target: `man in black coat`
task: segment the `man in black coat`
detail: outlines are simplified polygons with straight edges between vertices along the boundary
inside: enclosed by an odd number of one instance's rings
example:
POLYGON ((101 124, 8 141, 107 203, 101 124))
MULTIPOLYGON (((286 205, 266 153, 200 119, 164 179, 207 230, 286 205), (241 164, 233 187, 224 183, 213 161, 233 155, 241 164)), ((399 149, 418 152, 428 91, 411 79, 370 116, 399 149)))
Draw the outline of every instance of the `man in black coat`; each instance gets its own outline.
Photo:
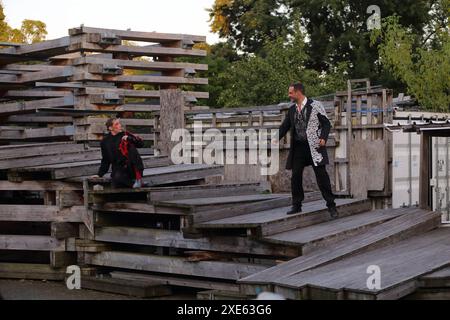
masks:
POLYGON ((291 209, 287 214, 293 214, 301 212, 304 198, 304 192, 302 184, 303 176, 303 171, 306 166, 312 165, 314 170, 318 185, 332 218, 336 218, 338 214, 336 209, 335 196, 333 195, 329 176, 324 165, 328 164, 328 156, 326 148, 326 144, 331 127, 331 124, 322 105, 319 101, 308 99, 304 94, 305 90, 303 84, 299 83, 295 83, 289 86, 289 97, 293 104, 291 105, 287 115, 279 129, 279 139, 281 139, 290 131, 290 149, 286 166, 286 169, 292 170, 291 184, 293 205, 291 209))
POLYGON ((101 177, 108 172, 112 164, 111 181, 114 188, 124 187, 129 188, 138 188, 146 185, 142 181, 144 166, 141 157, 136 149, 144 146, 143 140, 139 137, 129 132, 123 131, 119 118, 111 118, 106 122, 106 126, 109 132, 104 137, 101 143, 102 160, 97 176, 101 177))

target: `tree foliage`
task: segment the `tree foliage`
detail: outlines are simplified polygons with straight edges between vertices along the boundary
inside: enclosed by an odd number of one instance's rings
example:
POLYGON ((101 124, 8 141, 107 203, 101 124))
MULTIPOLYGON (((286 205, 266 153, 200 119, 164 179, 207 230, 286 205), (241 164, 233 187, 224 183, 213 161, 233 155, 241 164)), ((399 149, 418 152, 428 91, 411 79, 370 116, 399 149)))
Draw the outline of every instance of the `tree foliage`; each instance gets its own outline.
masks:
POLYGON ((6 42, 21 43, 34 43, 44 41, 47 34, 46 25, 44 22, 37 20, 32 20, 26 19, 22 21, 22 24, 20 29, 13 28, 7 24, 2 4, 0 2, 0 41, 6 42))
POLYGON ((226 107, 247 106, 274 104, 287 100, 287 92, 290 82, 302 81, 306 87, 306 95, 315 96, 332 92, 339 88, 343 88, 346 80, 347 63, 341 63, 332 71, 325 73, 306 67, 306 62, 309 57, 305 50, 304 35, 297 26, 291 39, 286 41, 281 37, 273 41, 266 39, 259 55, 248 55, 241 60, 231 64, 229 69, 219 75, 223 88, 218 100, 218 104, 226 107))
POLYGON ((406 83, 409 93, 415 96, 419 102, 424 108, 447 113, 450 109, 450 30, 448 22, 448 17, 442 21, 445 23, 437 23, 434 28, 426 39, 422 41, 421 46, 414 46, 418 39, 412 31, 405 28, 400 25, 398 16, 393 16, 385 19, 381 30, 375 30, 372 34, 372 43, 377 45, 380 55, 382 65, 392 71, 395 76, 406 83))

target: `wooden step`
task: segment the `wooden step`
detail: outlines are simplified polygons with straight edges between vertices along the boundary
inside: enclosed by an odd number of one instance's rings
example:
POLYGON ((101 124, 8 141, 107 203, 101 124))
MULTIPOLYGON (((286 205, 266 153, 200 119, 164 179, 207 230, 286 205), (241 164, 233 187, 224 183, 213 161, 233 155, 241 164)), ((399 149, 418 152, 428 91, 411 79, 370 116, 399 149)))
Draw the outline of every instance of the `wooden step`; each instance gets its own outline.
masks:
MULTIPOLYGON (((46 264, 18 263, 0 262, 0 278, 9 279, 18 279, 41 280, 64 280, 67 275, 66 268, 52 268, 50 265, 46 264)), ((89 267, 81 267, 81 275, 91 275, 96 271, 89 267)))
POLYGON ((197 299, 200 300, 248 300, 247 296, 233 291, 211 290, 207 290, 203 291, 197 292, 197 299))
MULTIPOLYGON (((92 161, 76 161, 69 163, 60 163, 48 165, 28 167, 28 168, 19 169, 16 171, 23 172, 49 172, 51 179, 64 179, 83 176, 88 175, 94 175, 98 172, 100 165, 101 160, 94 160, 92 161)), ((169 165, 169 161, 167 157, 153 156, 142 156, 142 160, 145 168, 150 168, 169 165)))
POLYGON ((364 253, 358 254, 327 265, 297 274, 289 278, 289 283, 299 288, 307 286, 314 289, 309 291, 309 299, 321 299, 321 297, 329 297, 337 299, 398 299, 414 292, 420 287, 419 278, 423 275, 431 272, 450 264, 450 228, 439 228, 438 229, 406 239, 395 244, 364 253), (367 280, 370 275, 367 271, 368 266, 376 266, 380 268, 380 288, 370 290, 367 286, 367 280))
POLYGON ((44 155, 43 156, 37 155, 27 157, 11 159, 0 160, 0 169, 16 169, 17 172, 22 171, 39 171, 32 169, 25 170, 25 167, 34 167, 42 165, 58 164, 63 163, 70 163, 80 161, 101 160, 101 154, 99 149, 92 149, 90 150, 85 150, 77 152, 72 152, 44 155))
POLYGON ((136 280, 132 281, 107 277, 85 277, 87 276, 81 278, 80 284, 83 289, 87 289, 99 291, 119 294, 144 298, 148 298, 166 296, 171 295, 172 291, 170 286, 164 284, 160 281, 150 281, 136 280))
POLYGON ((126 227, 118 226, 120 227, 96 227, 95 232, 95 240, 106 242, 142 245, 161 247, 211 251, 243 254, 260 255, 275 257, 289 257, 293 258, 299 256, 299 250, 295 248, 282 245, 272 244, 267 244, 244 237, 236 236, 211 236, 194 239, 188 239, 184 237, 182 231, 144 228, 126 227))
POLYGON ((70 142, 58 142, 54 143, 44 143, 28 144, 16 145, 0 146, 0 160, 21 158, 42 156, 68 153, 85 151, 86 147, 82 144, 77 144, 70 142))
POLYGON ((168 207, 172 212, 178 212, 181 214, 194 214, 195 218, 196 213, 224 208, 234 207, 243 204, 250 203, 254 204, 261 201, 277 199, 286 199, 286 201, 290 201, 290 195, 286 194, 249 194, 247 195, 241 195, 210 197, 203 197, 190 199, 186 199, 159 201, 154 202, 156 210, 167 211, 168 207))
POLYGON ((447 266, 443 268, 431 273, 425 275, 420 278, 420 286, 423 288, 445 288, 450 289, 450 266, 447 266))
MULTIPOLYGON (((148 183, 152 186, 186 182, 204 179, 209 176, 219 175, 223 175, 223 166, 200 164, 194 164, 190 165, 173 165, 155 168, 149 168, 144 170, 143 175, 143 181, 148 183)), ((81 182, 87 178, 90 183, 98 184, 109 183, 110 179, 110 174, 108 173, 102 178, 90 178, 90 176, 85 176, 66 179, 67 181, 76 182, 81 182)))
POLYGON ((268 267, 260 265, 246 263, 211 261, 190 262, 185 257, 167 256, 161 256, 146 254, 142 254, 122 252, 105 251, 100 253, 92 254, 86 254, 86 263, 91 265, 112 267, 126 269, 165 273, 175 275, 184 275, 220 279, 235 280, 262 271, 268 267))
MULTIPOLYGON (((291 215, 286 214, 290 207, 275 208, 275 209, 260 211, 248 214, 206 222, 198 225, 198 229, 231 229, 236 228, 252 230, 252 234, 258 237, 264 237, 278 233, 327 221, 331 219, 327 209, 323 200, 317 201, 307 202, 303 204, 302 212, 297 214, 291 215)), ((370 210, 371 205, 369 201, 365 199, 337 199, 336 204, 341 217, 370 210)))
POLYGON ((123 279, 129 281, 159 281, 168 285, 201 289, 220 290, 230 292, 239 292, 239 286, 235 282, 223 281, 220 279, 210 279, 187 277, 168 275, 159 275, 143 273, 138 273, 119 271, 111 271, 110 274, 112 278, 119 279, 123 279))
POLYGON ((324 246, 330 245, 334 242, 342 240, 365 232, 369 228, 407 213, 408 209, 404 208, 403 209, 385 210, 376 210, 345 217, 339 219, 317 224, 311 226, 288 231, 276 234, 263 238, 264 241, 292 246, 301 246, 303 255, 324 246))
POLYGON ((241 289, 248 294, 257 294, 260 290, 276 291, 295 299, 301 297, 301 290, 291 283, 290 277, 294 277, 301 272, 320 267, 345 258, 358 253, 362 253, 394 243, 410 237, 416 234, 428 231, 436 228, 440 223, 440 215, 434 212, 431 212, 420 209, 409 209, 408 213, 391 220, 370 228, 364 233, 334 243, 330 245, 266 270, 260 273, 240 280, 242 284, 241 289))

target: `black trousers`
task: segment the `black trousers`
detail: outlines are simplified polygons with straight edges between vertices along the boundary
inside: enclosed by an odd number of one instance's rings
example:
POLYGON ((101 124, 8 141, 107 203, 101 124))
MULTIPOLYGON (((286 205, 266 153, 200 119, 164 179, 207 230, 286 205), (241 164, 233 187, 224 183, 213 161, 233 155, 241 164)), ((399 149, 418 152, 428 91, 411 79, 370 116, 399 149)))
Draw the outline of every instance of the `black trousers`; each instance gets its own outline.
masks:
POLYGON ((296 141, 294 145, 293 165, 292 170, 291 185, 293 204, 296 205, 301 205, 304 199, 303 178, 303 171, 306 166, 312 165, 316 178, 317 183, 328 208, 335 207, 336 205, 334 201, 335 197, 332 192, 331 183, 325 165, 318 166, 314 166, 309 147, 308 142, 301 143, 296 141))

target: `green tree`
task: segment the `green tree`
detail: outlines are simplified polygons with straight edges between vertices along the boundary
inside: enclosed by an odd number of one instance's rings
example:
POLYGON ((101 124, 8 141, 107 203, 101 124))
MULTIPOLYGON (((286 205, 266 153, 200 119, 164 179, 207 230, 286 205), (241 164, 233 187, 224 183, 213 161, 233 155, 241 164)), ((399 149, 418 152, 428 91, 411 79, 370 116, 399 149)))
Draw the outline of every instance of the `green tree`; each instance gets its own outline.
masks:
POLYGON ((44 41, 47 34, 46 25, 44 22, 37 20, 32 20, 26 19, 22 21, 21 29, 15 29, 8 25, 4 12, 2 4, 0 2, 0 41, 6 42, 23 43, 34 43, 44 41))
POLYGON ((232 63, 229 69, 222 73, 220 77, 223 88, 218 100, 218 104, 227 107, 249 106, 275 104, 287 100, 287 90, 290 83, 301 80, 306 85, 306 94, 311 97, 328 93, 340 88, 345 88, 346 74, 346 63, 339 63, 333 71, 325 73, 310 69, 305 66, 308 58, 305 48, 304 36, 297 25, 291 38, 287 41, 280 37, 274 41, 266 40, 260 55, 247 55, 242 60, 232 63))
MULTIPOLYGON (((383 23, 382 29, 373 31, 372 36, 372 42, 378 48, 380 55, 380 61, 383 67, 388 69, 399 79, 406 83, 408 92, 416 97, 422 107, 436 111, 448 112, 450 107, 450 30, 448 20, 448 14, 446 18, 437 20, 433 30, 429 30, 429 35, 421 42, 421 46, 416 45, 417 39, 416 35, 411 31, 401 26, 398 15, 386 18, 383 23)), ((447 0, 447 11, 450 7, 447 0)))
POLYGON ((272 41, 279 37, 286 40, 292 36, 297 15, 301 15, 301 26, 305 30, 308 40, 305 47, 308 58, 305 62, 308 67, 318 71, 332 71, 342 63, 349 62, 349 76, 353 78, 369 77, 375 82, 380 82, 386 85, 397 87, 399 83, 395 81, 391 74, 377 65, 378 53, 376 49, 370 46, 370 33, 367 27, 366 22, 370 15, 366 11, 370 5, 379 5, 382 17, 390 16, 396 13, 400 18, 399 23, 403 26, 410 28, 413 33, 421 37, 427 34, 426 30, 433 21, 433 17, 430 13, 435 6, 435 12, 443 12, 436 4, 443 0, 299 0, 216 0, 210 12, 212 30, 218 33, 220 37, 230 40, 238 51, 258 54, 263 49, 264 39, 272 41))

